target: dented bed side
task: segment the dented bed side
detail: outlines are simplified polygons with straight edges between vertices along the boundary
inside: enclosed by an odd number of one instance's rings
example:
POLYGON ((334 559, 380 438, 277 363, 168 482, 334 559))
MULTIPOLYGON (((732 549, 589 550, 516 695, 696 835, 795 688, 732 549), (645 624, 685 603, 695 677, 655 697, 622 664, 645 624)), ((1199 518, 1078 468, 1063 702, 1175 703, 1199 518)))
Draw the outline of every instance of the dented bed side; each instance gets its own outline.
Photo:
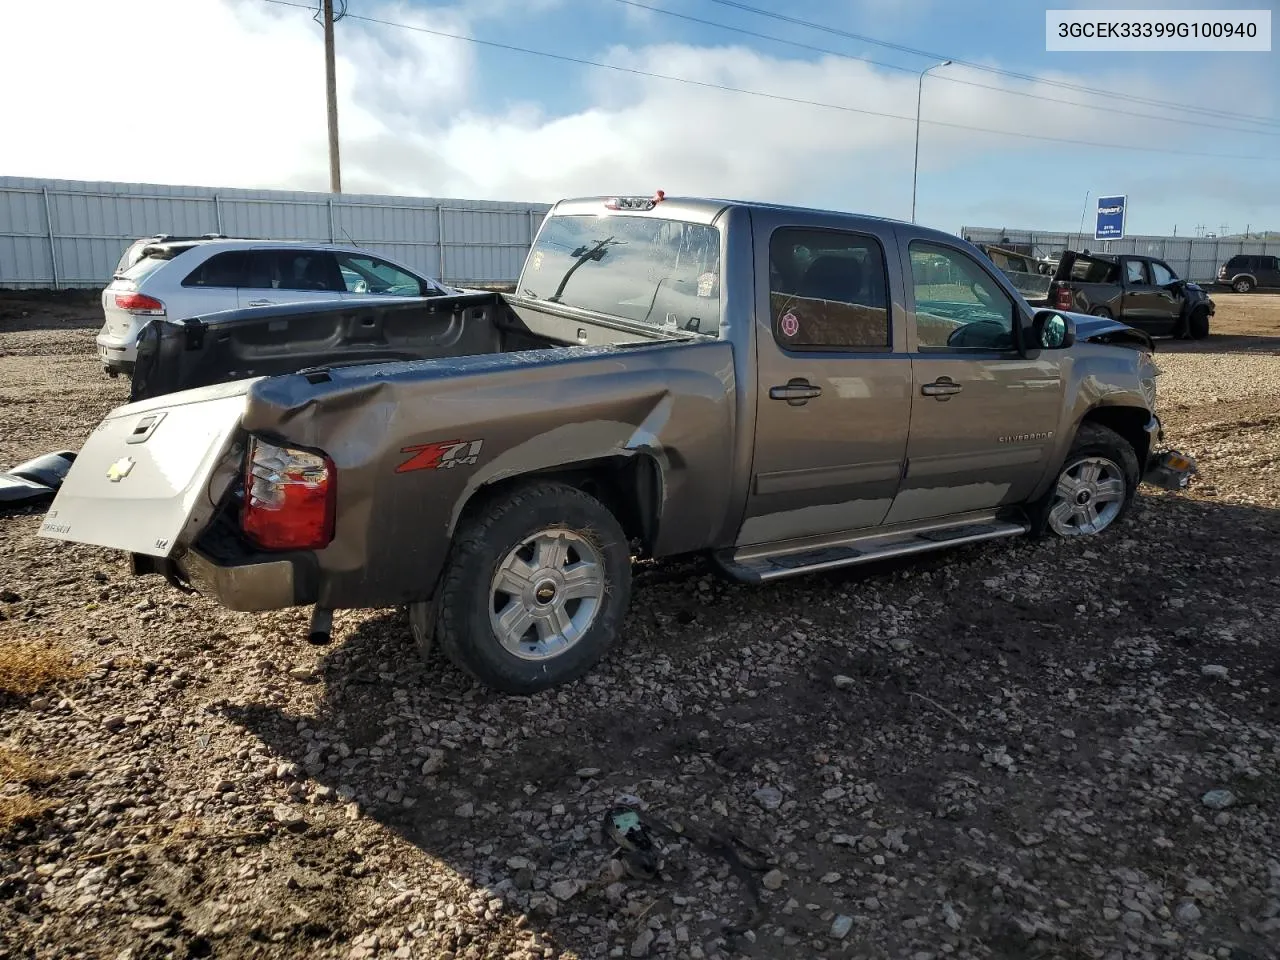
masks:
POLYGON ((320 571, 318 596, 305 598, 324 607, 385 606, 429 598, 447 556, 452 532, 464 508, 495 485, 519 477, 589 465, 643 466, 657 477, 655 515, 661 518, 652 543, 655 555, 685 552, 719 541, 732 526, 729 488, 724 479, 734 437, 732 349, 727 342, 660 343, 625 349, 603 347, 458 358, 450 361, 333 369, 322 384, 296 374, 259 381, 249 392, 242 426, 252 435, 302 449, 322 449, 334 462, 338 478, 335 535, 329 546, 313 554, 320 571))

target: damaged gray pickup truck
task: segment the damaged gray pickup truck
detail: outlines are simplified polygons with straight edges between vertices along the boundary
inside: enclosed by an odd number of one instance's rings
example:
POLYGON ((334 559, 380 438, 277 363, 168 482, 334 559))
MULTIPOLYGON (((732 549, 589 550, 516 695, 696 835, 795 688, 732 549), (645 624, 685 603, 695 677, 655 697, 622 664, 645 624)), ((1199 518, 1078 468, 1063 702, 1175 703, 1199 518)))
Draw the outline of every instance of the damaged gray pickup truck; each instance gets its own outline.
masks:
POLYGON ((1177 489, 1195 467, 1176 453, 1159 454, 1151 339, 1115 321, 1031 308, 981 253, 955 236, 889 220, 753 203, 667 198, 579 198, 557 204, 542 223, 514 295, 471 293, 424 303, 279 307, 208 318, 161 338, 169 369, 191 371, 176 389, 118 408, 88 437, 47 515, 40 535, 129 551, 138 573, 157 573, 241 611, 314 604, 313 640, 327 640, 333 609, 405 606, 419 646, 438 643, 450 659, 493 688, 522 695, 575 679, 599 660, 619 634, 629 603, 633 559, 705 552, 732 579, 755 582, 1037 531, 1068 537, 1099 534, 1124 514, 1143 478, 1177 489))

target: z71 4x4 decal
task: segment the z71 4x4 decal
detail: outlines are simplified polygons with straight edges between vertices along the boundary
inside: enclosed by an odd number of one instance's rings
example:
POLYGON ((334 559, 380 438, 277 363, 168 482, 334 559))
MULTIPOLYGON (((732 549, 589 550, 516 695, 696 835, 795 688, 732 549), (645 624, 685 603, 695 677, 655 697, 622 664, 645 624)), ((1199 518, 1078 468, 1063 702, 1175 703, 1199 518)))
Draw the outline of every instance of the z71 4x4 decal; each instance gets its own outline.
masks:
POLYGON ((482 448, 483 440, 462 441, 453 440, 433 443, 408 446, 400 449, 402 454, 413 454, 410 458, 399 465, 394 472, 401 473, 422 470, 449 469, 459 466, 474 465, 482 448))

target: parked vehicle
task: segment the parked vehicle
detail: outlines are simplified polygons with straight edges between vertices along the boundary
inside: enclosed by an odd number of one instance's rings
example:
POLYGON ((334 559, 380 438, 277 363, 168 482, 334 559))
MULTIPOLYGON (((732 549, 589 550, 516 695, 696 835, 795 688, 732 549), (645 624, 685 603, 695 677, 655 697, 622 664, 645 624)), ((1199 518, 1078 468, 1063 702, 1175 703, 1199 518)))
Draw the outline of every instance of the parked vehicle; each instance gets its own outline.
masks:
POLYGON ((1215 285, 1228 287, 1238 293, 1248 293, 1256 289, 1280 289, 1280 258, 1272 255, 1250 255, 1242 254, 1233 257, 1219 268, 1215 285))
POLYGON ((1109 255, 1063 251, 1049 290, 1047 304, 1057 309, 1116 319, 1154 334, 1199 339, 1206 337, 1216 308, 1214 302, 1199 285, 1180 279, 1166 263, 1156 258, 1138 255, 1109 255))
POLYGON ((586 673, 614 642, 628 608, 633 558, 706 553, 726 576, 750 583, 1040 531, 1068 537, 1098 535, 1124 516, 1143 477, 1176 489, 1194 468, 1187 458, 1159 452, 1151 337, 1112 320, 1032 308, 975 247, 949 234, 883 219, 749 203, 664 197, 590 198, 559 202, 539 229, 514 295, 471 293, 415 303, 290 305, 246 312, 192 337, 186 373, 202 385, 119 407, 88 437, 40 528, 41 536, 129 551, 135 568, 208 593, 233 610, 266 610, 313 603, 312 639, 327 642, 334 608, 407 606, 413 635, 496 689, 523 695, 586 673), (363 362, 393 349, 422 358, 407 362, 363 362))
POLYGON ((1044 273, 1044 264, 1033 256, 1009 248, 980 243, 976 245, 998 269, 1002 271, 1022 296, 1030 301, 1047 297, 1052 278, 1044 273))
POLYGON ((150 320, 177 321, 241 307, 265 306, 289 302, 331 302, 373 294, 397 296, 432 297, 456 292, 436 280, 423 277, 408 268, 355 247, 300 242, 202 238, 177 240, 172 238, 129 248, 121 262, 137 255, 133 263, 117 273, 101 295, 105 322, 96 340, 102 366, 110 376, 133 372, 139 330, 150 320))

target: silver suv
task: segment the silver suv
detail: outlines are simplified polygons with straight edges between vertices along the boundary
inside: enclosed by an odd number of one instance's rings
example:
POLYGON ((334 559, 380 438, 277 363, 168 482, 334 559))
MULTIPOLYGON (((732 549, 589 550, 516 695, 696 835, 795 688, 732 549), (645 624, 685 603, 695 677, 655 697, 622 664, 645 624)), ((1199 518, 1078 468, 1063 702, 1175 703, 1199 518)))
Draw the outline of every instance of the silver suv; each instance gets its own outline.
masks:
POLYGON ((227 310, 300 302, 330 302, 375 295, 416 299, 457 293, 440 282, 357 247, 289 241, 271 241, 204 237, 137 241, 126 250, 115 276, 102 293, 104 324, 96 340, 102 368, 111 376, 132 373, 140 330, 152 319, 179 321, 227 310))

